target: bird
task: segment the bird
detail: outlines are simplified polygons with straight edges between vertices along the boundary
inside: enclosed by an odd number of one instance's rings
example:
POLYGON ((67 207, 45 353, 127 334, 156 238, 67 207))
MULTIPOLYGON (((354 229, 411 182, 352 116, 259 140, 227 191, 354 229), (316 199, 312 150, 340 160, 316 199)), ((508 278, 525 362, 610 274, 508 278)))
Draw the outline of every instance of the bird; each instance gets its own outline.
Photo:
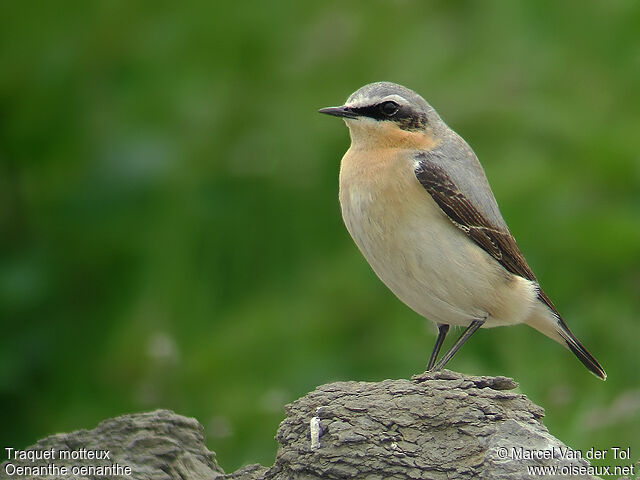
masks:
POLYGON ((344 105, 319 109, 320 113, 342 118, 349 129, 351 144, 341 160, 339 175, 339 199, 343 220, 349 233, 379 279, 406 305, 423 317, 436 323, 438 334, 427 364, 427 371, 440 371, 467 340, 480 328, 526 324, 567 348, 598 378, 606 380, 606 372, 571 331, 536 279, 502 216, 481 164, 471 147, 442 120, 436 110, 417 93, 403 86, 389 82, 378 82, 365 85, 350 95, 344 105), (438 361, 438 356, 450 326, 466 327, 460 336, 438 361))

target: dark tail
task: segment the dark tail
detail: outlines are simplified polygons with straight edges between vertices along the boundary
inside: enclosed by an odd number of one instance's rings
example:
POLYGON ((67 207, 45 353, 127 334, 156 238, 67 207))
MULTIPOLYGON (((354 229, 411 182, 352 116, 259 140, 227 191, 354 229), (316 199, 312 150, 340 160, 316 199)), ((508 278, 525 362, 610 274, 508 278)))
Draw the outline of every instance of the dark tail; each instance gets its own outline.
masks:
POLYGON ((569 329, 563 320, 559 319, 558 326, 558 332, 563 339, 567 346, 586 367, 589 371, 602 380, 606 380, 607 376, 604 370, 597 361, 578 340, 569 329))
POLYGON ((578 359, 584 364, 589 371, 602 380, 606 380, 606 373, 597 361, 578 340, 569 329, 565 322, 564 322, 553 304, 543 291, 538 286, 538 298, 541 302, 536 304, 531 315, 525 322, 547 336, 564 345, 575 354, 578 359))

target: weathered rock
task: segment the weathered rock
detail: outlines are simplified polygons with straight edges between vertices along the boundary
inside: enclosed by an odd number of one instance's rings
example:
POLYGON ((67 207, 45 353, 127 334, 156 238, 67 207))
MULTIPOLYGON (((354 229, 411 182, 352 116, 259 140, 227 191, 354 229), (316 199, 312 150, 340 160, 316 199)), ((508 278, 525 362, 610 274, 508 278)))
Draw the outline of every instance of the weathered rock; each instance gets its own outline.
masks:
POLYGON ((41 440, 27 450, 42 452, 54 450, 54 459, 32 461, 28 460, 8 460, 1 465, 0 479, 81 479, 142 479, 146 480, 195 479, 217 480, 224 475, 215 460, 215 453, 209 451, 204 444, 204 429, 195 419, 183 417, 166 410, 158 410, 153 412, 120 416, 103 421, 94 430, 81 430, 71 433, 54 435, 41 440), (6 470, 9 464, 16 466, 32 467, 54 464, 58 467, 68 467, 67 475, 19 475, 6 470), (62 450, 73 452, 78 456, 87 457, 90 450, 101 456, 101 452, 108 451, 109 459, 60 459, 62 450), (82 471, 82 467, 95 469, 92 471, 82 471), (131 468, 131 475, 126 474, 126 467, 131 468))
MULTIPOLYGON (((559 473, 544 478, 596 478, 585 474, 571 475, 569 468, 588 467, 586 461, 571 456, 572 451, 548 433, 541 421, 544 412, 523 395, 510 391, 518 386, 513 380, 503 377, 476 377, 445 371, 414 377, 410 380, 386 380, 378 383, 360 382, 340 382, 324 385, 286 407, 287 418, 282 422, 276 437, 280 444, 274 465, 269 468, 258 465, 248 466, 226 476, 215 461, 215 454, 207 450, 204 443, 203 429, 196 420, 179 416, 165 410, 135 415, 128 415, 104 421, 93 430, 51 436, 37 443, 31 450, 64 449, 110 450, 110 460, 76 460, 57 464, 94 466, 115 464, 131 467, 131 475, 121 476, 90 472, 85 475, 52 476, 34 475, 28 478, 110 478, 180 480, 223 480, 408 479, 521 479, 540 478, 529 467, 556 467, 559 473), (550 453, 533 459, 531 452, 550 453)), ((10 460, 13 465, 34 466, 48 463, 10 460)), ((18 475, 8 475, 4 462, 0 478, 25 478, 18 475)))
MULTIPOLYGON (((347 478, 370 479, 474 479, 478 478, 509 479, 538 478, 529 474, 527 467, 548 465, 560 468, 572 465, 588 465, 584 460, 555 458, 528 460, 521 457, 534 450, 551 450, 558 457, 567 450, 564 444, 550 435, 540 420, 544 415, 543 409, 529 401, 524 395, 508 391, 518 386, 513 380, 503 377, 471 377, 449 371, 414 376, 412 380, 386 380, 378 383, 356 382, 342 382, 324 385, 286 407, 287 417, 280 426, 277 437, 280 447, 275 463, 266 475, 266 479, 338 479, 347 478)), ((587 475, 572 476, 559 474, 558 478, 594 478, 587 475)))

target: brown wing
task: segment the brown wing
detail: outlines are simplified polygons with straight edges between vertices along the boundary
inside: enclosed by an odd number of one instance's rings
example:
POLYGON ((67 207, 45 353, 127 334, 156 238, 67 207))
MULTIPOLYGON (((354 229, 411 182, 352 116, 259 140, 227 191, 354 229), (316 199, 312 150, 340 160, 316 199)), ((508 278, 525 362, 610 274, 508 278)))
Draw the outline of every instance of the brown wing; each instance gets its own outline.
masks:
MULTIPOLYGON (((442 167, 429 159, 427 155, 422 154, 417 156, 419 161, 415 171, 415 176, 450 220, 479 246, 495 259, 508 271, 537 283, 535 276, 526 262, 513 237, 505 226, 496 226, 485 217, 473 203, 460 189, 442 167)), ((591 372, 602 379, 606 379, 606 374, 601 366, 571 332, 544 291, 538 286, 538 298, 551 309, 557 318, 560 334, 567 346, 591 372)))
MULTIPOLYGON (((495 259, 508 271, 532 281, 537 282, 536 278, 519 249, 514 238, 507 229, 497 227, 487 220, 465 195, 461 192, 442 167, 423 158, 415 170, 416 177, 433 199, 452 222, 479 246, 495 259)), ((553 311, 558 314, 556 309, 543 291, 539 289, 538 296, 553 311)))

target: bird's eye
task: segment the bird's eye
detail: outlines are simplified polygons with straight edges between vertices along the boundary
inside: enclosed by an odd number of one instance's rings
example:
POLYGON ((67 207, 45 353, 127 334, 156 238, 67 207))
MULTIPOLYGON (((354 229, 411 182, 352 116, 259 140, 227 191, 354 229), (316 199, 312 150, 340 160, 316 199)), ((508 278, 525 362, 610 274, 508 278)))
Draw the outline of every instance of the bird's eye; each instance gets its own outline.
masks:
POLYGON ((379 105, 379 109, 382 114, 386 116, 391 117, 397 113, 399 109, 399 105, 396 103, 392 101, 385 101, 379 105))

